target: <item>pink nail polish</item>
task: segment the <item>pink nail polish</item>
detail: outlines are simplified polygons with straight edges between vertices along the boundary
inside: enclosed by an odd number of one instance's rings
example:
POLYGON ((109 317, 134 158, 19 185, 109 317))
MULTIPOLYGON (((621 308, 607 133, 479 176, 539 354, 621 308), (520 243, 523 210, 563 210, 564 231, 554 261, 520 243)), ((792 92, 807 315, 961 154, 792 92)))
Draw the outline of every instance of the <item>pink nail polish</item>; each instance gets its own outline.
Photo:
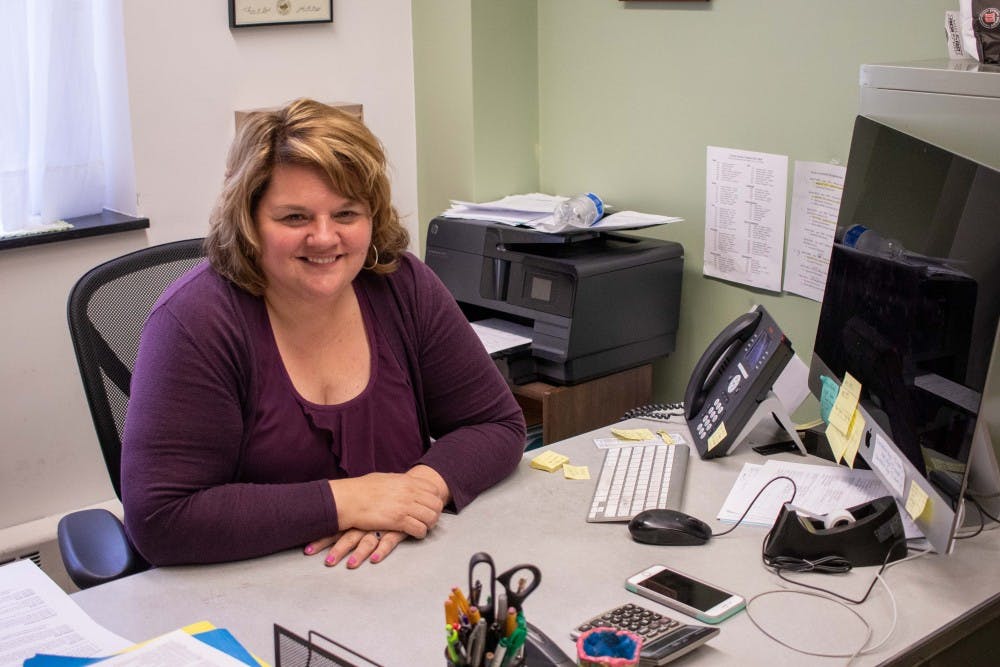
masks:
POLYGON ((314 548, 310 545, 305 547, 305 553, 310 555, 314 553, 314 548))
POLYGON ((336 556, 332 555, 331 555, 326 558, 325 563, 328 566, 332 566, 336 564, 337 560, 336 556))
POLYGON ((352 556, 347 562, 347 566, 352 568, 356 566, 357 562, 356 558, 352 556))
POLYGON ((381 559, 380 555, 376 553, 370 557, 370 562, 374 563, 378 563, 381 559))

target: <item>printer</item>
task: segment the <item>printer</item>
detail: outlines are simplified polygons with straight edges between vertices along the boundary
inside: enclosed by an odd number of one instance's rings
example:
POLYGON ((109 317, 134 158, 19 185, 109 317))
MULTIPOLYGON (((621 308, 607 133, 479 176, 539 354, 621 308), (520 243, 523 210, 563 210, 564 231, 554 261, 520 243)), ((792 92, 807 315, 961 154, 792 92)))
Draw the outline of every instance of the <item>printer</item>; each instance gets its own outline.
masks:
POLYGON ((647 363, 674 351, 678 322, 684 250, 679 243, 592 230, 576 230, 572 233, 552 234, 487 221, 437 217, 428 226, 425 261, 447 286, 470 322, 496 317, 530 327, 533 331, 531 348, 519 357, 512 357, 499 364, 510 382, 517 384, 536 379, 569 385, 647 363))

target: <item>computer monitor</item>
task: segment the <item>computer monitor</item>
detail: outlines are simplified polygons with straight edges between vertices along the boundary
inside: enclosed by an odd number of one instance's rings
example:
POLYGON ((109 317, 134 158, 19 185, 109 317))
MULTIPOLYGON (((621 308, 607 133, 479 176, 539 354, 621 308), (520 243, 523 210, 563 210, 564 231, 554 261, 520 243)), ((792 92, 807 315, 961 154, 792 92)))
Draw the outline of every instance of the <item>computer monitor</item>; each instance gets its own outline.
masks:
POLYGON ((875 471, 905 512, 908 499, 918 508, 924 493, 928 499, 915 522, 933 548, 940 553, 951 552, 964 507, 959 499, 966 488, 984 495, 993 510, 1000 495, 1000 477, 994 445, 1000 444, 998 386, 998 315, 1000 311, 1000 171, 860 115, 855 123, 838 221, 839 230, 859 224, 902 246, 904 253, 855 249, 838 240, 833 247, 810 370, 810 388, 818 398, 822 391, 821 375, 842 383, 847 372, 863 386, 858 407, 866 424, 858 454, 875 471))

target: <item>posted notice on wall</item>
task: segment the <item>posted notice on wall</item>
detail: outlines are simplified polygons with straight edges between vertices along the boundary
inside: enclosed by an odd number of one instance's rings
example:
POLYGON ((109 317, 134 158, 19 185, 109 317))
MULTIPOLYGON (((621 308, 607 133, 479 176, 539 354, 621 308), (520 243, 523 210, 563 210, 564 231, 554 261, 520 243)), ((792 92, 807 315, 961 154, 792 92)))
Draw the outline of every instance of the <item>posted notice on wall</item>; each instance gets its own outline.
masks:
POLYGON ((785 265, 784 290, 818 301, 822 300, 828 271, 830 254, 837 223, 846 170, 844 166, 813 162, 796 161, 794 167, 792 199, 785 265))
POLYGON ((705 275, 777 292, 781 290, 782 263, 783 259, 788 160, 787 156, 708 146, 707 150, 705 246, 703 271, 705 275))

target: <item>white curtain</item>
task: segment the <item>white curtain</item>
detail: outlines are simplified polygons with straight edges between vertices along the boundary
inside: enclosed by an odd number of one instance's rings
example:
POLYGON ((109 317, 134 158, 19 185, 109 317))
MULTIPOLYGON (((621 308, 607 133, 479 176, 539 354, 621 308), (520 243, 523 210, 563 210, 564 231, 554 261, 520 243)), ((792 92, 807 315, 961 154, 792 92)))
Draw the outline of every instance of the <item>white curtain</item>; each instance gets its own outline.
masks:
POLYGON ((111 105, 128 105, 125 89, 120 0, 0 0, 0 231, 9 231, 102 211, 106 201, 106 148, 109 135, 122 130, 101 122, 111 105))

